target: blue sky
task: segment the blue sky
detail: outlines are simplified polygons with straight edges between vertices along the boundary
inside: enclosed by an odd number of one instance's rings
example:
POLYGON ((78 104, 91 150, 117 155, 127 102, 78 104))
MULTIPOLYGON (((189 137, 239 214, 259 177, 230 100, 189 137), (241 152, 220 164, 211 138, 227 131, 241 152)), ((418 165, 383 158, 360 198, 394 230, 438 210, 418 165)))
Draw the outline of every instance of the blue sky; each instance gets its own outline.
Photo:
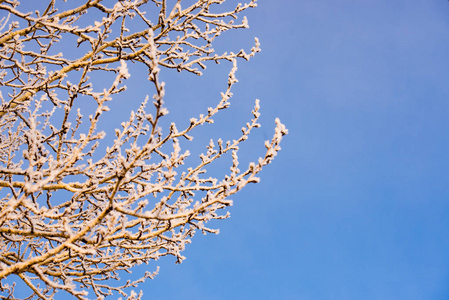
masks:
MULTIPOLYGON (((241 159, 248 161, 263 151, 263 141, 271 136, 275 117, 280 117, 289 129, 282 151, 273 163, 264 170, 259 184, 250 186, 235 196, 230 219, 214 223, 222 230, 219 235, 196 236, 183 254, 188 258, 179 266, 168 258, 154 263, 161 266, 160 275, 142 286, 147 299, 412 299, 448 299, 449 295, 449 117, 449 2, 441 0, 394 1, 266 0, 247 13, 251 29, 227 34, 218 41, 217 49, 249 49, 256 35, 262 43, 262 52, 249 62, 240 61, 232 106, 219 117, 213 126, 199 131, 198 145, 218 136, 233 137, 250 117, 250 111, 256 97, 261 99, 262 127, 242 149, 241 159)), ((201 78, 164 72, 162 78, 167 84, 167 105, 174 120, 194 115, 215 101, 224 87, 229 64, 209 67, 201 78)))
MULTIPOLYGON (((251 29, 227 33, 217 40, 217 52, 252 48, 255 36, 260 39, 262 51, 249 62, 240 61, 231 107, 217 115, 215 124, 201 127, 193 133, 195 139, 191 151, 195 154, 206 146, 211 138, 233 139, 239 136, 241 127, 251 118, 251 110, 256 98, 261 100, 262 128, 252 134, 239 153, 243 166, 264 153, 264 141, 272 136, 275 118, 279 117, 290 131, 276 160, 261 173, 261 182, 247 187, 235 196, 230 219, 212 223, 221 230, 219 235, 196 235, 183 254, 188 258, 180 265, 175 265, 173 258, 166 258, 135 270, 135 274, 161 267, 158 277, 139 286, 147 299, 220 300, 233 299, 356 300, 384 299, 449 300, 449 59, 449 2, 445 0, 260 0, 258 8, 246 11, 251 29)), ((166 104, 170 112, 165 122, 175 121, 181 126, 216 103, 226 86, 230 63, 210 64, 202 77, 162 69, 161 79, 166 82, 166 104)), ((127 97, 111 102, 111 116, 104 125, 112 127, 127 118, 124 111, 136 108, 147 92, 147 74, 131 73, 127 97)), ((223 163, 208 171, 219 176, 227 172, 229 166, 223 163)), ((227 0, 230 7, 238 1, 227 0)))

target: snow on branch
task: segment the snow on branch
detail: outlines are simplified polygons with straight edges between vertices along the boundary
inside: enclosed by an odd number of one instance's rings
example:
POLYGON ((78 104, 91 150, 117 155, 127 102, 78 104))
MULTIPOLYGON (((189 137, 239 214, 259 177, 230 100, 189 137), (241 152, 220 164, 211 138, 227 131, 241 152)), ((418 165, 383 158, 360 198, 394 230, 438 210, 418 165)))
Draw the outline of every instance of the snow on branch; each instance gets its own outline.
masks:
POLYGON ((3 298, 13 299, 15 286, 6 281, 10 275, 17 275, 30 290, 29 299, 51 299, 61 291, 80 299, 103 299, 111 294, 129 299, 141 299, 143 295, 132 290, 148 278, 153 278, 159 270, 147 273, 135 281, 124 281, 119 278, 135 266, 148 263, 164 256, 174 256, 179 263, 185 258, 182 252, 196 232, 219 232, 207 226, 209 220, 226 218, 230 215, 223 209, 233 204, 230 197, 248 184, 259 181, 258 174, 278 153, 282 137, 288 132, 277 118, 273 139, 265 143, 266 151, 264 155, 246 167, 239 164, 238 148, 259 125, 259 100, 255 103, 252 118, 242 129, 241 135, 232 141, 211 141, 195 165, 187 158, 192 154, 181 146, 191 141, 195 127, 212 122, 215 115, 230 105, 231 89, 236 82, 237 58, 247 60, 260 51, 258 39, 250 52, 215 53, 213 41, 225 31, 248 27, 248 20, 240 15, 242 11, 256 6, 256 0, 223 11, 224 0, 173 1, 123 0, 114 3, 98 0, 74 1, 63 4, 53 0, 34 2, 38 9, 29 13, 26 5, 16 0, 1 0, 0 9, 5 17, 0 18, 0 289, 3 298), (210 61, 218 63, 224 60, 232 63, 227 86, 214 106, 194 118, 183 128, 173 123, 167 128, 162 128, 161 119, 169 113, 164 104, 165 86, 160 79, 160 71, 163 67, 200 75, 210 61), (148 84, 156 90, 151 102, 148 96, 114 131, 112 139, 98 128, 110 109, 108 105, 119 94, 126 93, 126 80, 133 80, 130 64, 140 64, 148 70, 148 84), (231 157, 230 171, 221 178, 206 177, 206 168, 224 156, 231 157), (108 84, 98 88, 93 76, 104 76, 110 80, 108 84), (73 44, 75 50, 66 56, 60 52, 65 42, 73 44), (89 108, 80 110, 78 100, 89 99, 89 108))

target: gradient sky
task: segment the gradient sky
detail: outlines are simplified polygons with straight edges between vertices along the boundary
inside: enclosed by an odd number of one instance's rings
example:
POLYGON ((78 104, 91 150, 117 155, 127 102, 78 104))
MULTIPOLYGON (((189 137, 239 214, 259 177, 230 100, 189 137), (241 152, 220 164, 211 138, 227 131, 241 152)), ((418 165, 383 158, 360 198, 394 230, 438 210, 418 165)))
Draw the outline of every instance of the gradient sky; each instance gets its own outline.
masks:
MULTIPOLYGON (((219 235, 196 235, 183 254, 188 258, 180 265, 175 265, 173 258, 166 258, 135 270, 135 274, 161 267, 158 277, 138 287, 144 291, 144 299, 159 300, 291 299, 296 300, 397 300, 449 300, 449 1, 441 0, 260 0, 259 6, 246 12, 251 29, 227 33, 216 42, 217 52, 252 48, 255 35, 260 39, 262 51, 249 62, 240 61, 231 107, 216 116, 216 123, 193 132, 195 139, 191 150, 194 154, 204 148, 211 138, 233 139, 239 136, 240 129, 251 117, 251 110, 256 98, 261 100, 262 128, 252 134, 239 153, 243 166, 264 152, 264 140, 271 138, 276 117, 286 124, 289 132, 275 161, 261 173, 261 183, 249 186, 235 196, 230 219, 212 223, 221 230, 219 235)), ((166 121, 186 122, 217 102, 226 85, 230 63, 209 66, 202 77, 163 69, 161 79, 166 82, 166 103, 170 113, 166 121)), ((130 93, 127 101, 112 101, 109 127, 123 120, 122 108, 135 109, 145 87, 147 74, 133 74, 127 83, 130 93)), ((210 174, 223 175, 230 168, 224 163, 210 170, 210 174)), ((237 1, 227 0, 232 7, 237 1)))
MULTIPOLYGON (((250 186, 235 196, 230 219, 214 223, 222 232, 218 235, 196 236, 183 254, 188 258, 179 266, 167 257, 153 264, 161 266, 160 275, 142 286, 147 299, 309 299, 313 300, 344 299, 449 299, 449 2, 442 0, 393 1, 389 0, 264 0, 257 8, 246 12, 251 29, 227 34, 218 41, 217 49, 237 50, 242 47, 249 49, 256 35, 262 43, 262 52, 249 62, 239 61, 238 79, 231 108, 223 113, 210 129, 201 129, 197 143, 207 143, 210 137, 235 137, 248 119, 255 99, 261 98, 262 128, 254 134, 240 155, 245 162, 263 152, 263 141, 271 136, 275 117, 280 117, 291 133, 284 140, 283 149, 274 162, 263 171, 260 184, 250 186)), ((215 102, 225 85, 229 64, 210 66, 201 78, 165 72, 162 78, 167 84, 167 105, 174 120, 190 117, 215 102)))

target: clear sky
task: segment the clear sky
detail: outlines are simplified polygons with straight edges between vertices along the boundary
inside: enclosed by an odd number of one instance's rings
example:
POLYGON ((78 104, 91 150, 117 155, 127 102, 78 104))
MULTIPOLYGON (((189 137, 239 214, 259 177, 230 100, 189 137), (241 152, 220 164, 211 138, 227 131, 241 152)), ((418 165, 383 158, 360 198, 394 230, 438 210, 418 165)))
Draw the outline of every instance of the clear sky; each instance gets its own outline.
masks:
MULTIPOLYGON (((248 187, 235 197, 230 219, 215 223, 222 230, 219 235, 196 236, 183 254, 188 258, 179 266, 167 257, 148 267, 161 266, 160 275, 142 286, 147 299, 337 299, 449 299, 449 2, 444 0, 282 0, 266 0, 246 13, 251 29, 227 34, 219 40, 217 49, 249 49, 256 35, 262 43, 262 52, 249 62, 240 61, 232 106, 208 129, 201 129, 198 143, 206 143, 209 138, 238 136, 240 127, 249 120, 251 107, 257 97, 261 99, 262 127, 242 150, 242 160, 249 160, 263 151, 263 141, 271 136, 275 117, 280 117, 290 131, 278 157, 262 174, 260 183, 248 187)), ((190 117, 215 101, 224 87, 229 64, 209 67, 202 78, 165 72, 162 78, 167 84, 167 104, 173 118, 190 117)))
MULTIPOLYGON (((240 61, 231 107, 218 115, 215 124, 196 130, 192 153, 204 148, 211 138, 233 139, 239 136, 241 127, 251 118, 251 110, 256 98, 261 100, 262 128, 252 134, 240 153, 243 167, 263 153, 265 140, 272 137, 275 117, 279 117, 289 130, 279 155, 261 174, 261 182, 247 187, 235 196, 230 219, 213 223, 221 231, 219 235, 196 235, 183 254, 188 258, 180 265, 175 265, 173 258, 165 258, 138 269, 135 274, 161 266, 158 277, 139 286, 149 300, 220 300, 237 299, 350 300, 445 300, 449 297, 449 0, 260 0, 258 7, 245 12, 251 28, 227 33, 217 41, 217 52, 252 48, 255 36, 260 39, 262 52, 248 62, 240 61)), ((186 122, 217 102, 225 89, 231 64, 223 62, 219 65, 210 64, 202 77, 163 69, 161 79, 166 82, 167 121, 186 122)), ((135 109, 145 90, 147 74, 132 73, 128 82, 129 98, 111 103, 110 126, 125 119, 120 108, 135 109)), ((219 175, 228 171, 229 166, 222 164, 209 172, 219 175)), ((228 0, 231 7, 239 1, 228 0)))

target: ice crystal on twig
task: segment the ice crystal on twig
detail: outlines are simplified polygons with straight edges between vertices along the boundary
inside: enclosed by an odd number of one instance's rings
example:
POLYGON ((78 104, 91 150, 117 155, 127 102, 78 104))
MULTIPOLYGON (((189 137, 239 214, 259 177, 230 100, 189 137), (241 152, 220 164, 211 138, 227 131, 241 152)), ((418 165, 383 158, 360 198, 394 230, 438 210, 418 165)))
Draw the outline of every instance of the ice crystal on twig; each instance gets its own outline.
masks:
POLYGON ((237 58, 247 60, 260 51, 258 39, 250 52, 216 53, 212 46, 214 40, 225 31, 248 27, 247 18, 235 21, 245 9, 256 6, 256 0, 241 4, 228 11, 223 10, 225 0, 173 1, 124 0, 113 3, 100 0, 86 0, 83 5, 76 1, 62 5, 53 0, 35 2, 36 10, 29 13, 27 6, 15 0, 2 0, 0 4, 4 17, 0 18, 0 186, 0 290, 3 298, 13 299, 15 286, 5 282, 8 276, 15 274, 31 289, 29 299, 51 299, 62 290, 78 299, 103 299, 109 295, 119 295, 125 299, 141 299, 143 294, 132 290, 147 278, 153 278, 158 272, 147 272, 140 278, 134 281, 120 279, 124 272, 131 272, 133 267, 170 255, 180 262, 184 259, 182 253, 196 231, 215 233, 219 231, 207 226, 209 220, 226 218, 230 215, 222 209, 232 204, 230 197, 249 183, 259 181, 258 173, 278 154, 280 141, 287 131, 277 118, 273 139, 266 142, 266 154, 246 167, 239 163, 238 146, 247 139, 253 129, 259 127, 259 101, 255 105, 252 120, 245 125, 239 138, 231 141, 211 141, 196 164, 186 165, 190 152, 182 148, 181 140, 191 141, 196 126, 212 122, 215 115, 230 105, 231 89, 236 82, 237 58), (169 113, 164 105, 165 85, 160 80, 160 71, 163 67, 200 75, 210 61, 217 63, 224 60, 232 62, 227 87, 214 107, 195 117, 184 128, 173 123, 167 128, 162 128, 161 119, 169 113), (98 124, 109 110, 108 104, 119 94, 126 92, 125 82, 133 78, 128 66, 136 63, 147 67, 149 84, 154 87, 153 101, 148 97, 112 132, 113 138, 108 140, 98 124), (231 155, 230 173, 221 178, 206 177, 205 173, 210 164, 226 155, 231 155), (60 53, 60 43, 67 41, 82 50, 66 56, 60 53), (111 79, 109 84, 99 88, 92 79, 96 75, 111 79), (80 109, 76 102, 81 98, 90 100, 88 109, 80 109))

